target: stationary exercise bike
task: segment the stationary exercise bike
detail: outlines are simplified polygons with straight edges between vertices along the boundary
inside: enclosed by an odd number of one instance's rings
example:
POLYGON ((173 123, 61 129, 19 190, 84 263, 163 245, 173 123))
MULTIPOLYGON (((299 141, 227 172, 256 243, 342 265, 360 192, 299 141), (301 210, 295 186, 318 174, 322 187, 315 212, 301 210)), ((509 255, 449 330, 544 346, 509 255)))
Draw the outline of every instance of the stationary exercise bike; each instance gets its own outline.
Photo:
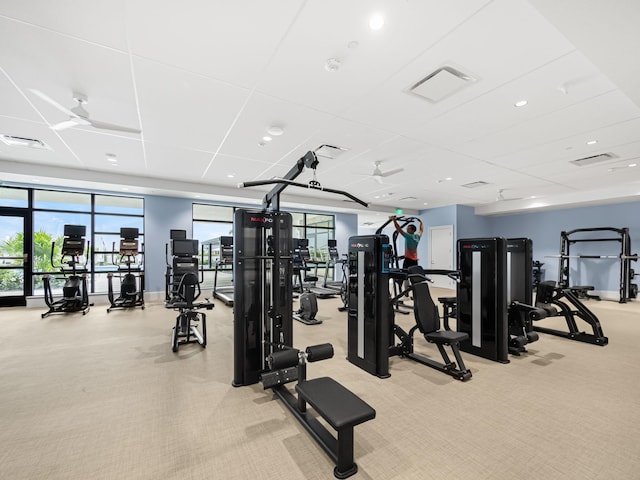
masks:
POLYGON ((206 348, 207 339, 206 332, 206 314, 202 312, 198 312, 198 309, 205 308, 210 311, 215 305, 207 300, 204 302, 194 303, 201 293, 199 277, 195 273, 190 272, 183 275, 178 285, 176 297, 172 305, 174 309, 178 309, 179 313, 172 331, 172 348, 173 352, 177 352, 180 345, 192 343, 197 343, 206 348), (201 322, 202 332, 198 329, 199 325, 198 322, 201 322))
POLYGON ((107 313, 114 309, 121 308, 134 308, 139 306, 144 310, 144 274, 143 269, 144 247, 143 251, 139 252, 139 233, 137 228, 120 228, 120 234, 121 238, 120 243, 118 263, 113 257, 115 250, 115 241, 113 245, 112 256, 112 263, 118 267, 118 273, 109 272, 107 276, 108 280, 108 298, 111 306, 107 309, 107 313), (114 276, 120 279, 120 295, 115 299, 113 281, 114 276), (141 255, 140 262, 136 264, 138 255, 141 255))
POLYGON ((50 310, 40 315, 42 319, 53 313, 64 313, 81 312, 84 316, 90 308, 86 278, 88 258, 86 256, 84 266, 79 268, 80 259, 84 254, 86 227, 82 225, 65 225, 63 244, 61 251, 61 265, 56 267, 53 262, 56 241, 52 242, 51 253, 51 264, 54 269, 58 268, 65 279, 61 299, 54 300, 51 283, 51 276, 47 274, 43 275, 44 289, 44 300, 50 310))

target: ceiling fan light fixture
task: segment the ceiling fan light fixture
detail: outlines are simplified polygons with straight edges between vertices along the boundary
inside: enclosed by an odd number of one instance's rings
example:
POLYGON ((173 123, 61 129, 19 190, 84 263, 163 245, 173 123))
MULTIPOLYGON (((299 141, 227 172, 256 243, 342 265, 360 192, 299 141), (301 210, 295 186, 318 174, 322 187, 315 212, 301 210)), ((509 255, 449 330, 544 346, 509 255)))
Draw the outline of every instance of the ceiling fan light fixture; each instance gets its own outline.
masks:
POLYGON ((272 125, 267 128, 267 133, 271 136, 279 136, 283 134, 284 133, 284 129, 282 127, 274 125, 272 125))

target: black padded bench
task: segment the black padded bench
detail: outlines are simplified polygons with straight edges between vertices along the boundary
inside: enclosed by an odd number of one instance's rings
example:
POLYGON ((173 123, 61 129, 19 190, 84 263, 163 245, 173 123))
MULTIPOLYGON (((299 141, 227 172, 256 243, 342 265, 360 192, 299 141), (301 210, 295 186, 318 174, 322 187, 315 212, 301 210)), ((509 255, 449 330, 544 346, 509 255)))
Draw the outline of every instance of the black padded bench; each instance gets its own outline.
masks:
POLYGON ((298 394, 299 404, 299 410, 305 411, 304 403, 299 400, 306 401, 331 427, 337 431, 337 443, 334 448, 327 450, 329 446, 325 445, 325 449, 335 461, 334 475, 341 479, 349 477, 357 472, 357 467, 353 458, 354 426, 375 418, 376 412, 373 408, 349 390, 331 378, 327 377, 321 377, 300 382, 295 387, 298 394))
POLYGON ((594 290, 594 286, 587 286, 581 285, 579 286, 573 286, 569 287, 569 290, 580 299, 590 299, 601 300, 600 296, 587 293, 594 290))

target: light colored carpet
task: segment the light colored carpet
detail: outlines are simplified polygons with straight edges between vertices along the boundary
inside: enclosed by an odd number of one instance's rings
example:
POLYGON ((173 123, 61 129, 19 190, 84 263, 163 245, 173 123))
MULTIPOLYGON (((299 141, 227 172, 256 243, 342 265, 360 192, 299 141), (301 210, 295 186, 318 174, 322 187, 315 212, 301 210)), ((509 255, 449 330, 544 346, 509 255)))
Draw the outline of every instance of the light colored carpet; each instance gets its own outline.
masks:
MULTIPOLYGON (((104 306, 94 306, 86 316, 78 314, 40 318, 41 309, 8 308, 0 310, 0 475, 6 479, 310 479, 333 479, 331 461, 279 401, 259 386, 233 388, 232 310, 217 301, 215 309, 208 313, 208 347, 184 346, 174 355, 169 344, 175 313, 156 303, 140 309, 107 313, 104 306)), ((599 316, 610 345, 601 347, 541 334, 540 341, 529 346, 529 352, 505 365, 463 353, 474 377, 466 384, 416 362, 395 357, 391 362, 391 378, 381 380, 346 362, 347 314, 338 312, 339 300, 319 300, 321 325, 307 326, 294 322, 295 346, 332 342, 337 353, 333 359, 309 365, 309 376, 332 376, 377 409, 377 418, 355 428, 355 457, 360 469, 354 479, 450 479, 455 480, 538 479, 640 479, 640 384, 636 371, 640 358, 640 304, 588 301, 587 305, 599 316)), ((417 336, 416 351, 440 359, 436 349, 417 336)), ((408 315, 397 320, 408 328, 414 321, 408 315)), ((434 290, 433 296, 449 292, 434 290)))

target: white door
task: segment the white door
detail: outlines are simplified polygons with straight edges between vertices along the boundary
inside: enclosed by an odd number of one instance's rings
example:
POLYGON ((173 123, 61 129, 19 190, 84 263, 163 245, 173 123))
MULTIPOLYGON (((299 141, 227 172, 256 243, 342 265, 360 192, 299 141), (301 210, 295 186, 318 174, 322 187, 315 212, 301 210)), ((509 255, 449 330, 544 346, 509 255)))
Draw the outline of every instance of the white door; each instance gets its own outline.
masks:
MULTIPOLYGON (((428 269, 435 269, 454 270, 454 254, 453 225, 445 225, 443 226, 429 227, 428 257, 429 261, 428 269)), ((437 287, 455 289, 455 282, 448 277, 439 275, 431 276, 431 278, 434 282, 432 286, 437 287)))

